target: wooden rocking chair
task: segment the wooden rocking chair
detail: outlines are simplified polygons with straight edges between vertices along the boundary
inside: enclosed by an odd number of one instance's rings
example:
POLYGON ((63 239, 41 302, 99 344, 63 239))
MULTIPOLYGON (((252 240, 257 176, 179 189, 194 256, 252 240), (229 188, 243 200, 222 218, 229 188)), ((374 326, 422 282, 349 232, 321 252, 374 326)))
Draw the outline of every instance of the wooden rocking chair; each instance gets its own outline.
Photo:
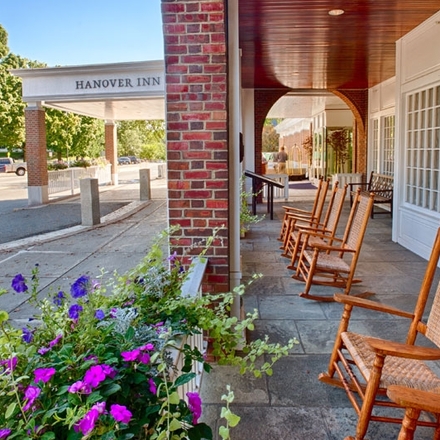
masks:
POLYGON ((290 257, 291 256, 285 253, 289 235, 297 221, 300 221, 304 224, 311 224, 320 222, 325 203, 330 182, 329 180, 321 180, 319 186, 318 193, 312 211, 308 212, 303 210, 292 208, 285 212, 283 223, 285 223, 285 228, 283 240, 283 245, 279 248, 284 250, 282 256, 290 257))
POLYGON ((299 230, 311 231, 325 235, 325 239, 310 237, 308 243, 312 248, 314 244, 318 243, 332 244, 332 239, 334 238, 346 197, 348 184, 341 188, 338 187, 338 182, 336 182, 334 186, 330 200, 327 206, 327 211, 323 223, 314 224, 310 226, 304 226, 302 222, 297 222, 290 234, 285 253, 289 253, 291 257, 291 261, 287 268, 296 271, 296 263, 302 249, 302 235, 299 230))
MULTIPOLYGON (((393 385, 405 386, 416 390, 440 392, 440 378, 423 361, 440 360, 440 349, 416 346, 415 342, 418 334, 424 335, 436 345, 440 347, 440 283, 437 289, 430 314, 426 323, 422 320, 427 300, 432 286, 440 255, 440 228, 435 240, 414 311, 408 312, 383 304, 356 297, 339 294, 335 294, 335 300, 345 305, 328 367, 328 372, 320 374, 319 378, 322 382, 344 388, 359 417, 355 437, 348 437, 344 440, 364 440, 370 421, 402 423, 402 413, 395 416, 377 414, 376 407, 402 408, 404 400, 394 398, 395 403, 386 398, 387 389, 393 385), (371 337, 348 331, 351 315, 354 307, 358 307, 410 319, 409 327, 405 344, 371 337)), ((438 427, 438 421, 418 420, 417 425, 438 427)))
POLYGON ((330 244, 326 243, 326 238, 325 234, 304 230, 298 230, 302 234, 298 238, 303 244, 298 260, 296 273, 291 277, 306 282, 304 292, 300 293, 300 297, 321 301, 334 301, 333 296, 317 296, 308 294, 312 284, 326 285, 344 289, 346 296, 350 293, 352 283, 362 281, 353 279, 356 268, 374 199, 373 195, 362 195, 359 190, 355 196, 345 230, 343 238, 333 237, 330 244))
MULTIPOLYGON (((323 209, 326 196, 330 181, 320 178, 318 183, 317 190, 315 197, 314 203, 311 211, 304 210, 296 208, 292 206, 283 206, 284 211, 284 215, 278 240, 284 242, 287 234, 290 228, 289 227, 291 219, 290 219, 289 215, 295 215, 307 218, 315 218, 320 217, 323 209)), ((284 245, 280 248, 284 250, 284 245)))

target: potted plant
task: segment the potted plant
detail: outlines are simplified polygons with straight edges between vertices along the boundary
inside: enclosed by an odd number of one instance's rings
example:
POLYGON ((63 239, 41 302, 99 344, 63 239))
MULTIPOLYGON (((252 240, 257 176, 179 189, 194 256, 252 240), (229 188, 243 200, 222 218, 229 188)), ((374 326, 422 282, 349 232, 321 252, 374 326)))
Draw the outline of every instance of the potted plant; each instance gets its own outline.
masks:
POLYGON ((248 203, 249 198, 259 195, 254 193, 251 191, 246 191, 245 186, 245 180, 243 176, 240 183, 241 187, 240 198, 240 237, 244 238, 246 233, 250 228, 250 224, 255 224, 259 222, 264 219, 264 215, 262 216, 258 215, 254 215, 251 210, 248 203))
MULTIPOLYGON (((186 296, 182 294, 182 286, 192 270, 184 270, 175 254, 165 259, 163 251, 168 234, 163 233, 141 263, 123 275, 115 275, 106 282, 102 273, 97 281, 83 275, 73 283, 69 292, 57 291, 49 298, 38 300, 38 265, 34 270, 30 283, 19 273, 12 279, 12 287, 17 295, 26 295, 38 311, 36 319, 20 330, 12 326, 5 311, 0 311, 0 406, 0 439, 39 439, 43 440, 116 439, 186 439, 195 440, 212 438, 212 429, 199 421, 202 403, 197 392, 188 392, 186 396, 181 396, 181 387, 194 379, 193 364, 200 363, 206 372, 211 368, 200 346, 191 347, 184 339, 207 330, 214 341, 214 353, 221 361, 237 365, 242 372, 251 371, 256 375, 271 373, 272 363, 285 354, 294 341, 286 347, 257 340, 251 343, 242 340, 243 328, 252 329, 255 316, 251 314, 241 321, 230 317, 228 311, 234 295, 230 293, 220 295, 186 296), (270 353, 271 363, 265 363, 260 370, 255 367, 255 358, 264 353, 270 353), (178 368, 174 361, 176 351, 183 356, 182 366, 178 368), (237 344, 244 344, 243 355, 235 352, 237 344)), ((228 427, 238 422, 227 406, 227 425, 220 434, 225 439, 229 438, 228 427)), ((230 391, 225 398, 229 406, 231 398, 230 391)), ((234 294, 245 291, 243 285, 234 294)))

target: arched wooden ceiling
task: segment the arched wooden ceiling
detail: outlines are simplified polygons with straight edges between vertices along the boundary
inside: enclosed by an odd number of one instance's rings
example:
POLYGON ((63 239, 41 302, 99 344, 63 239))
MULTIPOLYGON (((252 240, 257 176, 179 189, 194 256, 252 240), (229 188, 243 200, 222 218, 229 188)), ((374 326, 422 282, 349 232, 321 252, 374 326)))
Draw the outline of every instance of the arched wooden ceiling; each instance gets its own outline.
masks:
MULTIPOLYGON (((397 40, 438 11, 440 7, 440 0, 256 0, 239 0, 239 36, 242 53, 242 83, 244 88, 282 88, 286 87, 297 90, 367 89, 395 75, 395 44, 397 40), (329 16, 329 10, 342 9, 344 13, 338 16, 329 16)), ((439 42, 433 42, 433 48, 438 49, 439 42)))

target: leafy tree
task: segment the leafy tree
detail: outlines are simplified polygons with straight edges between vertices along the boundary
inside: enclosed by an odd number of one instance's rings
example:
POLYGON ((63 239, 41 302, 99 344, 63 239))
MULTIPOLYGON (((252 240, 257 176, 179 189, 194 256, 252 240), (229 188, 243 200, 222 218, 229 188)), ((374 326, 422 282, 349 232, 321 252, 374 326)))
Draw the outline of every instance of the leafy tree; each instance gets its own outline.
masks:
POLYGON ((334 152, 336 169, 335 170, 336 173, 343 172, 343 166, 350 156, 351 131, 345 128, 336 130, 330 131, 327 137, 327 143, 330 145, 334 152))
POLYGON ((0 58, 1 58, 5 57, 8 53, 9 52, 8 43, 8 35, 5 29, 0 25, 0 58))
POLYGON ((276 132, 274 127, 278 124, 280 120, 276 119, 266 119, 263 127, 262 136, 262 152, 274 152, 278 151, 279 147, 279 134, 276 132))
POLYGON ((72 155, 83 157, 96 158, 100 156, 105 147, 104 142, 104 121, 85 116, 80 116, 80 124, 77 130, 72 137, 72 155))
POLYGON ((163 120, 141 120, 137 121, 122 121, 118 123, 117 131, 118 141, 118 150, 120 155, 133 155, 149 159, 165 159, 165 124, 163 120))

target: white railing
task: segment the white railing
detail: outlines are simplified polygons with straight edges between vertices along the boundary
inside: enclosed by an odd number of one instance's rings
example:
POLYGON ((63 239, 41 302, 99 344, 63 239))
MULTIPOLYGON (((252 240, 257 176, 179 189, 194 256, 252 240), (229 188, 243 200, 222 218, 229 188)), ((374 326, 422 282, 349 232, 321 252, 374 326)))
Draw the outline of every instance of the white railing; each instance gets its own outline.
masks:
POLYGON ((111 165, 106 165, 105 167, 95 166, 91 166, 87 168, 70 168, 62 170, 50 171, 48 173, 49 178, 48 183, 48 191, 49 195, 64 192, 73 195, 79 192, 80 184, 80 179, 87 178, 97 178, 100 185, 103 184, 111 183, 111 165))
MULTIPOLYGON (((208 258, 195 258, 193 261, 191 272, 182 287, 182 295, 187 296, 194 296, 194 297, 202 295, 202 283, 208 261, 208 258)), ((195 362, 193 365, 192 372, 196 374, 193 380, 179 387, 178 392, 180 398, 187 401, 186 392, 194 392, 200 388, 203 370, 203 366, 201 362, 195 362)), ((197 347, 202 355, 206 350, 206 344, 202 333, 190 336, 186 336, 176 342, 182 347, 187 344, 192 348, 197 347)), ((171 354, 174 358, 173 364, 176 370, 180 372, 182 370, 184 363, 184 356, 181 351, 176 350, 171 354)))

